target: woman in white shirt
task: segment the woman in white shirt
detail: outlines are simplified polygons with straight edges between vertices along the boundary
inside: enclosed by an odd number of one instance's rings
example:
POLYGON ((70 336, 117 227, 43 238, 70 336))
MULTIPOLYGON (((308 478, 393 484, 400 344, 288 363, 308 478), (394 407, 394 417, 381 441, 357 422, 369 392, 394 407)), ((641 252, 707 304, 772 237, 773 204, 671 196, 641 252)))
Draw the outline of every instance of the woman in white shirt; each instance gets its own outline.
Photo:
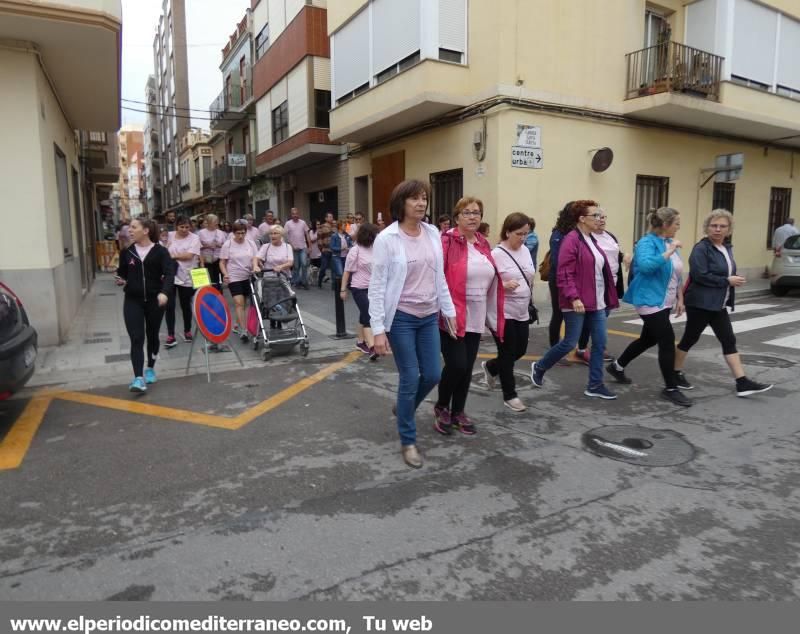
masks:
POLYGON ((404 461, 410 468, 422 467, 422 458, 416 446, 415 410, 441 378, 440 343, 438 320, 440 312, 446 317, 450 332, 456 333, 455 310, 444 276, 442 248, 439 233, 436 228, 423 222, 428 206, 430 186, 419 180, 407 180, 395 187, 390 198, 390 211, 397 220, 379 234, 374 243, 372 271, 368 294, 370 321, 374 337, 375 352, 381 355, 388 354, 391 348, 400 376, 395 410, 404 461))
POLYGON ((191 275, 191 270, 203 266, 201 251, 202 246, 199 237, 191 231, 192 227, 190 219, 185 216, 180 216, 176 221, 176 232, 171 236, 168 249, 171 256, 177 263, 173 292, 166 310, 166 319, 168 332, 165 347, 171 348, 178 344, 175 337, 175 326, 176 292, 180 303, 184 327, 183 342, 191 342, 192 338, 191 328, 192 322, 192 299, 194 291, 191 275))
POLYGON ((501 243, 491 251, 500 274, 505 292, 504 310, 505 326, 502 340, 495 336, 498 352, 496 357, 482 364, 485 378, 490 389, 494 389, 499 375, 505 405, 515 412, 525 411, 526 407, 517 394, 514 373, 515 362, 524 356, 527 350, 529 339, 529 312, 535 268, 531 253, 524 243, 530 231, 530 218, 524 214, 517 212, 506 217, 501 230, 501 243))

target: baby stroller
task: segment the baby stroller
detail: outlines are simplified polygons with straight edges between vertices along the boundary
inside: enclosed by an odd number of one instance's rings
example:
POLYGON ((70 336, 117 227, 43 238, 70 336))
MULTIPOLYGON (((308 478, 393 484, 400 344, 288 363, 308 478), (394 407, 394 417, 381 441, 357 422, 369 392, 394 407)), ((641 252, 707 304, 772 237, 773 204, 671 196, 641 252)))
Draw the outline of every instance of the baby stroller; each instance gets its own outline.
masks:
POLYGON ((295 346, 300 345, 302 355, 307 357, 309 349, 309 338, 297 302, 297 298, 289 283, 288 278, 282 273, 276 273, 270 269, 251 275, 250 282, 253 303, 256 309, 259 323, 259 333, 253 337, 253 349, 257 350, 263 343, 262 358, 265 362, 274 353, 284 354, 290 352, 295 346), (279 327, 271 327, 271 323, 279 327))

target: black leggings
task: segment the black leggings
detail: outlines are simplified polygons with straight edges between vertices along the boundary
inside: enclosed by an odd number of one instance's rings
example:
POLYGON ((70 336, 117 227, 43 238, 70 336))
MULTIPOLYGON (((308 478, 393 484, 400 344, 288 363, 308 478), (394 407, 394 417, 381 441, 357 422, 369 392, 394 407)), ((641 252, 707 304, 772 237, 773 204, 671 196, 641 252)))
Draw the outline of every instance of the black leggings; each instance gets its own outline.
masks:
POLYGON ((632 361, 648 349, 658 344, 658 362, 667 389, 677 389, 674 367, 675 359, 675 336, 670 318, 671 308, 666 308, 654 314, 641 316, 644 324, 639 338, 631 343, 619 357, 617 363, 624 368, 632 361))
POLYGON ((480 333, 465 333, 464 337, 454 339, 442 331, 440 337, 442 354, 444 358, 444 366, 438 388, 438 397, 437 406, 450 409, 452 415, 463 413, 472 377, 472 372, 479 348, 481 337, 480 333))
POLYGON ((552 311, 549 326, 549 339, 550 347, 556 346, 561 337, 561 326, 563 322, 563 314, 560 308, 559 302, 558 291, 555 280, 548 282, 550 294, 552 311))
POLYGON ((126 295, 124 299, 123 311, 124 321, 131 343, 131 359, 135 377, 142 377, 144 364, 144 346, 146 337, 147 345, 148 367, 154 368, 159 348, 159 332, 164 311, 154 297, 147 301, 131 298, 126 295))
POLYGON ((220 282, 220 262, 221 261, 217 260, 213 262, 207 262, 205 266, 208 269, 210 280, 215 289, 222 293, 222 285, 220 282))
POLYGON ((693 307, 686 307, 687 320, 685 330, 678 347, 682 352, 687 352, 696 344, 706 327, 710 326, 716 337, 721 344, 724 356, 737 354, 736 339, 728 312, 725 308, 719 311, 710 311, 693 307))
POLYGON ((192 320, 192 314, 191 310, 192 304, 192 298, 195 292, 193 288, 174 285, 172 293, 170 297, 166 309, 166 318, 168 335, 175 337, 175 325, 176 293, 180 301, 181 308, 184 327, 184 332, 191 332, 192 320))
POLYGON ((506 319, 504 331, 504 339, 502 343, 497 336, 494 337, 498 351, 497 357, 487 362, 487 368, 492 376, 499 375, 503 393, 503 398, 507 401, 517 397, 514 373, 514 363, 526 354, 529 338, 529 325, 527 321, 521 321, 506 319))

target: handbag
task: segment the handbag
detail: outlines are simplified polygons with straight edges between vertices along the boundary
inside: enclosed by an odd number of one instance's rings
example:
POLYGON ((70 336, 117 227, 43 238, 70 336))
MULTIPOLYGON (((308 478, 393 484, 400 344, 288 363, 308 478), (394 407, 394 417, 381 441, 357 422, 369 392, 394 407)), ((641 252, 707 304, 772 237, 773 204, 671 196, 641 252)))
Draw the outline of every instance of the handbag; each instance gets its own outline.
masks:
POLYGON ((549 278, 551 266, 551 251, 548 250, 539 268, 539 273, 541 281, 549 281, 549 278))
MULTIPOLYGON (((505 249, 501 246, 497 247, 507 254, 517 266, 523 278, 531 291, 530 300, 528 306, 528 312, 529 316, 528 323, 539 323, 538 309, 533 302, 533 293, 532 286, 521 267, 514 257, 505 249)), ((545 259, 549 259, 549 251, 545 259)))
POLYGON ((254 337, 258 335, 259 329, 259 323, 257 310, 255 306, 251 303, 248 309, 247 320, 247 325, 246 327, 249 334, 254 337))

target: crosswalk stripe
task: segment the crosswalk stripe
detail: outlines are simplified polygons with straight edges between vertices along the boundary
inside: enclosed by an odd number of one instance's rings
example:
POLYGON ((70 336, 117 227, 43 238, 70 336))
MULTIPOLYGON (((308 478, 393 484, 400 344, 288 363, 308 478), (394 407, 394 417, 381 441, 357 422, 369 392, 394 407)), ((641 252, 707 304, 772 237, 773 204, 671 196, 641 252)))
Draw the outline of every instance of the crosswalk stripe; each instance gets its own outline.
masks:
POLYGON ((732 323, 734 333, 742 333, 764 328, 800 321, 800 310, 781 313, 751 319, 736 321, 732 323))
MULTIPOLYGON (((752 303, 754 304, 744 304, 737 306, 734 315, 738 315, 743 313, 769 309, 778 307, 777 305, 752 303)), ((671 321, 674 323, 682 323, 686 321, 686 316, 685 314, 677 318, 671 315, 671 321)), ((643 325, 643 321, 640 319, 625 321, 625 323, 637 325, 643 325)), ((712 331, 708 330, 709 334, 712 331)))
POLYGON ((780 338, 764 342, 769 345, 784 347, 796 349, 800 349, 800 333, 795 335, 791 335, 786 337, 780 338))

